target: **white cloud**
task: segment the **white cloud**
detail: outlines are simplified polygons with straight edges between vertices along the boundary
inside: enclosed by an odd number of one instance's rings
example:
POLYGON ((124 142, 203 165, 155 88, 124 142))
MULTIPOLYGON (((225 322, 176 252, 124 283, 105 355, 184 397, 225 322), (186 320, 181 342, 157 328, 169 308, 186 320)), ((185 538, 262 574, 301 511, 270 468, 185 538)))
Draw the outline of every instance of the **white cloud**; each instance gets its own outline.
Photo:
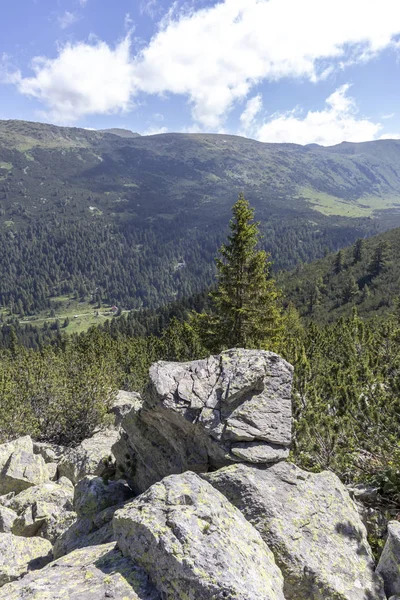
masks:
POLYGON ((392 119, 395 115, 394 111, 393 113, 382 115, 381 119, 386 120, 392 119))
MULTIPOLYGON (((394 36, 400 33, 400 2, 395 0, 237 0, 223 0, 213 6, 199 10, 170 11, 162 21, 156 34, 138 54, 131 56, 127 39, 114 49, 102 42, 70 44, 62 48, 55 59, 36 58, 33 63, 34 76, 18 80, 20 92, 38 97, 48 108, 51 114, 71 121, 91 112, 107 112, 126 109, 137 92, 164 95, 169 93, 185 95, 191 104, 193 120, 204 128, 218 130, 235 102, 245 99, 253 87, 263 80, 274 81, 289 77, 317 81, 328 76, 333 71, 358 61, 365 61, 389 46, 395 46, 394 36)), ((146 3, 147 10, 157 10, 159 4, 152 0, 146 3)))
POLYGON ((392 43, 394 35, 400 32, 400 3, 396 0, 301 0, 226 0, 212 7, 168 20, 135 61, 135 72, 140 88, 149 93, 162 93, 169 92, 187 95, 192 103, 194 118, 206 128, 216 128, 235 101, 246 97, 253 85, 264 79, 272 81, 287 77, 300 77, 315 81, 330 72, 332 62, 366 60, 392 43))
POLYGON ((78 0, 80 5, 83 7, 87 4, 88 0, 78 0))
POLYGON ((269 121, 259 125, 257 129, 253 131, 255 137, 262 142, 288 142, 302 144, 316 143, 322 145, 333 145, 344 141, 357 142, 376 139, 383 127, 380 123, 376 123, 367 118, 359 117, 354 99, 347 95, 350 86, 347 84, 340 87, 326 99, 324 109, 320 111, 308 111, 306 115, 302 116, 297 109, 273 116, 269 121))
POLYGON ((126 38, 113 49, 103 42, 98 42, 91 45, 82 43, 74 45, 68 44, 64 47, 57 59, 52 60, 42 57, 35 58, 32 65, 35 75, 29 78, 23 78, 20 73, 14 73, 13 76, 21 93, 41 100, 49 109, 47 117, 56 122, 72 122, 83 116, 91 114, 106 114, 127 111, 132 108, 132 66, 129 55, 130 39, 126 38))
POLYGON ((166 127, 161 127, 153 126, 144 131, 141 135, 145 136, 166 133, 168 132, 168 128, 166 127))
POLYGON ((379 139, 383 140, 388 139, 400 139, 400 134, 398 133, 388 133, 380 136, 379 139))
POLYGON ((243 112, 240 117, 240 121, 242 129, 244 135, 248 134, 252 129, 254 125, 257 116, 262 108, 262 99, 260 94, 249 99, 243 112))
POLYGON ((69 27, 78 21, 78 16, 74 13, 68 12, 70 11, 66 11, 63 15, 58 17, 58 22, 61 28, 65 29, 69 27))

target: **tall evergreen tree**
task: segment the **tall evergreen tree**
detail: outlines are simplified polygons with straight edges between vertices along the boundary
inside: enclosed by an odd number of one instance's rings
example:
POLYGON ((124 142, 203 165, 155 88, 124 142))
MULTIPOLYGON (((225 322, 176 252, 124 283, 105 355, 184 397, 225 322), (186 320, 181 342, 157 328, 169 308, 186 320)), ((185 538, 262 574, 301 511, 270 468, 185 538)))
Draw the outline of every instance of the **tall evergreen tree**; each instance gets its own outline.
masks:
POLYGON ((230 223, 231 234, 226 244, 222 245, 216 262, 218 271, 218 286, 212 296, 215 313, 208 322, 211 337, 222 347, 250 347, 271 349, 277 347, 283 330, 281 307, 279 301, 279 293, 270 275, 271 263, 265 251, 257 250, 259 239, 259 223, 254 222, 254 211, 241 193, 233 208, 233 217, 230 223))
POLYGON ((387 267, 389 263, 390 255, 390 246, 385 240, 379 243, 374 252, 370 263, 368 266, 368 270, 371 276, 374 277, 382 273, 387 267))
POLYGON ((354 264, 356 264, 361 261, 363 260, 365 252, 365 240, 361 238, 360 238, 358 239, 357 239, 353 247, 353 260, 354 264))
POLYGON ((343 251, 339 250, 335 257, 333 265, 333 269, 335 274, 338 274, 343 271, 344 267, 344 262, 343 251))

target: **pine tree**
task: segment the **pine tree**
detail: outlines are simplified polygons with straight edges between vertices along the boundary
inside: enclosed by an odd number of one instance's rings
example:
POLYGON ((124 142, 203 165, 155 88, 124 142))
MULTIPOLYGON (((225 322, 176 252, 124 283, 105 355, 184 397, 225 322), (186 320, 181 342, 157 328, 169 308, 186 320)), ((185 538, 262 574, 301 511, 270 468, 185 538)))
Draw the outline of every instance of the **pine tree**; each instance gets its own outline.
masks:
POLYGON ((212 295, 215 313, 208 321, 209 332, 220 347, 249 347, 270 349, 277 347, 283 331, 282 316, 279 300, 280 295, 270 275, 271 263, 266 252, 256 249, 259 239, 259 224, 253 221, 254 211, 241 193, 233 209, 233 217, 230 224, 231 233, 228 237, 228 242, 221 247, 216 261, 218 272, 218 283, 216 291, 212 295))
POLYGON ((343 271, 344 267, 344 259, 342 250, 339 250, 335 257, 333 265, 333 269, 335 274, 338 274, 343 271))
POLYGON ((351 274, 350 276, 345 283, 344 287, 342 291, 342 302, 345 303, 351 302, 358 294, 359 292, 359 288, 354 277, 351 274))
POLYGON ((360 238, 358 239, 357 239, 353 247, 353 260, 354 264, 358 264, 357 263, 362 261, 364 257, 365 251, 365 243, 364 239, 360 238))
POLYGON ((368 271, 372 277, 374 277, 380 274, 388 267, 389 261, 390 248, 389 244, 385 241, 379 243, 375 250, 373 254, 372 259, 368 267, 368 271))

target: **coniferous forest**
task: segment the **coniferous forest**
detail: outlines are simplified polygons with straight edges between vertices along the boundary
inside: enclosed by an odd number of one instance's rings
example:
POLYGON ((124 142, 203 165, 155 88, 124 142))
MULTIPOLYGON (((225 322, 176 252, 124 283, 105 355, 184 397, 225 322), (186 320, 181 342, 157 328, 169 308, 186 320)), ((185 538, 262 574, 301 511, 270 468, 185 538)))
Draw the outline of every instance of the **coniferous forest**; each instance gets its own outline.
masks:
POLYGON ((396 299, 397 289, 393 283, 393 298, 371 316, 371 298, 379 299, 378 277, 388 277, 389 269, 396 269, 393 254, 398 232, 385 233, 393 242, 378 238, 355 243, 352 247, 304 268, 305 279, 298 270, 284 278, 286 289, 297 291, 287 296, 271 277, 269 257, 258 247, 259 229, 253 218, 255 212, 241 196, 233 209, 230 234, 216 258, 217 280, 212 292, 196 295, 158 311, 131 312, 81 334, 70 336, 57 329, 35 349, 24 343, 23 329, 17 330, 12 325, 4 326, 0 365, 0 436, 2 441, 29 433, 40 440, 73 445, 90 435, 106 418, 107 407, 117 389, 140 391, 146 383, 149 366, 158 359, 183 361, 197 359, 233 346, 255 347, 276 351, 295 366, 293 402, 295 434, 292 457, 301 466, 314 471, 331 469, 347 483, 366 482, 379 488, 385 511, 395 511, 400 501, 400 452, 398 438, 400 411, 400 309, 396 299), (310 282, 310 272, 326 286, 317 306, 319 319, 311 319, 309 302, 299 302, 297 292, 310 282), (347 313, 335 315, 342 305, 348 279, 340 276, 348 270, 359 291, 346 301, 347 313), (365 298, 359 281, 371 287, 371 295, 365 298))

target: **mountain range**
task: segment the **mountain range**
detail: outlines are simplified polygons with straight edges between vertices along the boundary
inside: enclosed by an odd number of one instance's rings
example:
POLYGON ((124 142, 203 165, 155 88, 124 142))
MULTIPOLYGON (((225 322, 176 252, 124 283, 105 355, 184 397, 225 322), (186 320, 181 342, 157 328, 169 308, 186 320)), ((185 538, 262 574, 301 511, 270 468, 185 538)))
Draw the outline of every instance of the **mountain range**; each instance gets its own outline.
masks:
POLYGON ((400 224, 400 140, 386 140, 355 144, 345 143, 331 147, 268 144, 236 136, 205 134, 167 134, 144 136, 125 130, 95 131, 19 121, 0 121, 0 276, 3 283, 0 298, 3 306, 15 305, 21 300, 24 312, 31 313, 51 304, 53 298, 72 293, 89 298, 99 293, 108 302, 117 302, 127 309, 144 306, 152 307, 201 290, 212 282, 214 274, 213 259, 226 234, 232 205, 242 190, 254 208, 264 237, 263 245, 272 255, 276 269, 289 269, 352 243, 359 237, 365 237, 400 224))

